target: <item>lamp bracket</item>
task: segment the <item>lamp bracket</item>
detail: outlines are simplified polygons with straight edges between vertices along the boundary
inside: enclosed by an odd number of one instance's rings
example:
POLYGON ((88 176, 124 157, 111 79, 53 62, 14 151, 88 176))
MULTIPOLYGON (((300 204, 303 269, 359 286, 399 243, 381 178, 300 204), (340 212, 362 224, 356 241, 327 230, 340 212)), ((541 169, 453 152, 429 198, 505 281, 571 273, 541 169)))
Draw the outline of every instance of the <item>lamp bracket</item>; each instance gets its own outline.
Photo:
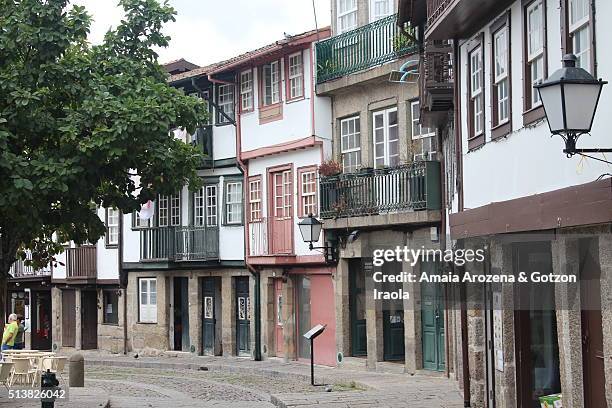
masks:
POLYGON ((336 264, 338 261, 338 251, 336 247, 332 245, 319 246, 315 247, 312 242, 308 245, 310 250, 322 250, 325 260, 327 264, 336 264))
POLYGON ((565 134, 561 133, 555 133, 562 137, 565 143, 565 148, 563 151, 569 159, 576 154, 587 153, 612 153, 612 148, 577 148, 576 146, 578 139, 585 133, 567 132, 565 134))

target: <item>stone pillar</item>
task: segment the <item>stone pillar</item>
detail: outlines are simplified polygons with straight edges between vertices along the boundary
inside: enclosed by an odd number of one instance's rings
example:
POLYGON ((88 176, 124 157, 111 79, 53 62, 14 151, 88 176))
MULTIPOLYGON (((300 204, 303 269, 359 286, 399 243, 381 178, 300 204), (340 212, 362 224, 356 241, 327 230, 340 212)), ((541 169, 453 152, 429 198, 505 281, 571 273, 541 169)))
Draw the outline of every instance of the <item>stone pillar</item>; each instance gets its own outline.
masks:
POLYGON ((82 324, 81 319, 82 315, 81 306, 81 289, 75 289, 75 308, 76 312, 75 333, 75 350, 81 350, 82 338, 82 324))
POLYGON ((297 307, 295 295, 295 278, 288 275, 283 283, 282 295, 283 299, 283 308, 282 312, 283 316, 283 338, 285 355, 284 356, 284 361, 289 361, 297 359, 297 348, 295 336, 297 312, 297 307))
MULTIPOLYGON (((367 347, 367 366, 368 370, 376 371, 377 362, 384 360, 384 343, 383 324, 382 301, 376 301, 374 298, 373 290, 366 290, 366 325, 367 347)), ((365 276, 366 282, 373 278, 370 276, 365 276)))
MULTIPOLYGON (((573 284, 561 283, 555 285, 555 297, 560 370, 561 389, 563 396, 563 406, 570 408, 584 408, 582 353, 581 308, 579 283, 573 284)), ((578 240, 569 238, 560 234, 557 239, 552 242, 551 248, 554 274, 579 276, 579 257, 578 240)))
POLYGON ((192 272, 188 278, 188 291, 189 325, 190 348, 196 355, 200 355, 203 353, 202 346, 202 322, 201 315, 202 317, 201 287, 199 277, 194 275, 192 272))
POLYGON ((57 349, 61 348, 62 342, 62 291, 56 287, 51 287, 51 305, 52 309, 51 314, 52 336, 52 351, 53 349, 53 345, 56 345, 57 349))
POLYGON ((223 356, 232 356, 236 355, 236 320, 235 283, 233 277, 230 275, 224 275, 222 279, 222 342, 223 356))
POLYGON ((606 398, 608 407, 612 407, 612 235, 609 229, 604 231, 598 235, 599 239, 599 259, 601 275, 601 293, 602 321, 604 366, 606 390, 606 398))
POLYGON ((344 356, 348 356, 351 350, 350 325, 349 292, 349 265, 347 257, 339 261, 333 282, 334 286, 335 306, 336 328, 336 353, 341 352, 344 356))

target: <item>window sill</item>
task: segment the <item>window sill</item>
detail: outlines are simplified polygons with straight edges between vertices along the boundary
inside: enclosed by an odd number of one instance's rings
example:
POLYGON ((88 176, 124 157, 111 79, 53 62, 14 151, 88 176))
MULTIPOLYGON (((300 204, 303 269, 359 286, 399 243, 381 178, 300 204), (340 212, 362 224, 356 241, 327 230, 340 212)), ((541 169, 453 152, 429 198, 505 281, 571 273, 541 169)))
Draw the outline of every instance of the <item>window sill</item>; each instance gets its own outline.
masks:
POLYGON ((142 325, 156 325, 159 323, 155 322, 143 322, 139 321, 138 323, 137 321, 137 324, 142 325))
POLYGON ((115 327, 119 327, 119 324, 117 323, 108 323, 104 322, 102 323, 101 324, 101 325, 106 326, 115 327))
POLYGON ((512 129, 511 123, 512 122, 508 121, 504 123, 499 125, 498 125, 491 130, 491 140, 495 140, 501 138, 510 134, 512 129))
POLYGON ((116 244, 105 244, 105 248, 108 249, 118 249, 118 243, 116 244))
POLYGON ((468 152, 476 149, 484 145, 485 143, 485 135, 486 134, 482 133, 469 139, 468 140, 468 152))
POLYGON ((303 101, 306 99, 305 96, 302 96, 291 99, 287 99, 286 103, 289 104, 298 102, 303 101))
POLYGON ((541 119, 545 118, 545 113, 544 109, 542 105, 539 106, 531 109, 524 112, 523 115, 523 126, 527 126, 532 124, 536 122, 541 119))
POLYGON ((219 123, 215 123, 214 127, 224 127, 229 125, 233 125, 232 124, 231 122, 223 122, 219 123))

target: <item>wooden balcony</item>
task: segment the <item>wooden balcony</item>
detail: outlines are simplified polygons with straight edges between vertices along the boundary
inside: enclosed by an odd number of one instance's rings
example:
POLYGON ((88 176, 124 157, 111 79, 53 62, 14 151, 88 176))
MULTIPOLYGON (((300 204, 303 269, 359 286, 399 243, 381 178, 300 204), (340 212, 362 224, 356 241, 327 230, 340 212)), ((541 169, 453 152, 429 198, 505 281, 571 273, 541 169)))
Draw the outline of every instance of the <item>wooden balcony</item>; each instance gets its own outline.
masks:
POLYGON ((214 227, 184 226, 185 227, 158 227, 143 229, 140 233, 140 260, 143 262, 152 262, 156 261, 171 262, 201 261, 216 260, 219 258, 219 232, 218 227, 214 227))
POLYGON ((392 15, 374 22, 330 38, 316 44, 317 62, 317 84, 339 78, 343 76, 359 72, 397 59, 407 54, 417 52, 419 46, 413 42, 403 33, 397 25, 397 15, 392 15))
POLYGON ((516 0, 427 0, 427 27, 425 33, 425 40, 447 40, 468 38, 516 0))
POLYGON ((26 254, 26 260, 17 260, 11 267, 9 271, 10 277, 16 279, 43 278, 47 277, 51 277, 52 273, 52 269, 51 265, 44 268, 39 269, 35 269, 31 265, 26 265, 26 261, 32 260, 32 256, 31 252, 27 251, 26 254))
POLYGON ((426 42, 421 58, 419 81, 421 115, 420 119, 422 124, 429 127, 436 127, 442 125, 446 120, 448 116, 448 112, 452 110, 454 103, 454 84, 453 51, 452 46, 450 41, 435 41, 431 40, 426 42))
MULTIPOLYGON (((350 173, 327 177, 321 177, 320 187, 321 195, 321 218, 339 220, 337 219, 356 217, 383 216, 394 214, 402 214, 413 213, 425 210, 439 211, 441 207, 440 182, 440 163, 433 161, 423 161, 396 168, 374 170, 370 169, 355 173, 350 173)), ((414 220, 420 222, 424 221, 422 217, 383 217, 390 223, 410 223, 414 220)), ((382 224, 383 219, 376 221, 382 224)), ((364 226, 369 223, 365 221, 364 226)))
POLYGON ((66 277, 70 280, 88 280, 97 278, 97 248, 94 246, 82 246, 75 248, 68 248, 66 251, 66 277))

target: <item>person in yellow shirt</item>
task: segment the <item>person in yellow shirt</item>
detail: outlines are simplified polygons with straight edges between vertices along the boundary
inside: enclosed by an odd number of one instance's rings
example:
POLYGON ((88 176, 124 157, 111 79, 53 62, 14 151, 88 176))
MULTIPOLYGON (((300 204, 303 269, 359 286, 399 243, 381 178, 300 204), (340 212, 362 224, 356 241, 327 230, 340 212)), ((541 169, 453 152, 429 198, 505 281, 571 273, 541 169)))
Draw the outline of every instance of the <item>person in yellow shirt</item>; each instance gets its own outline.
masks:
POLYGON ((2 351, 12 349, 14 348, 15 339, 17 335, 19 328, 17 321, 17 315, 13 313, 9 315, 8 320, 8 324, 5 325, 4 331, 2 339, 1 349, 2 351))

